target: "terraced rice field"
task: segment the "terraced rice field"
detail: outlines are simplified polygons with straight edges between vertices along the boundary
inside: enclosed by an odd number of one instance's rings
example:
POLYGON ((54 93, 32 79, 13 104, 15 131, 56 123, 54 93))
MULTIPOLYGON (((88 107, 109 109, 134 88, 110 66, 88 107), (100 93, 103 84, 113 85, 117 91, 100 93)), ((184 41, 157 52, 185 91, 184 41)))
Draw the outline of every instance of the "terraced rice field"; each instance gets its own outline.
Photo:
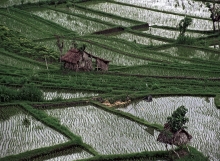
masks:
POLYGON ((16 59, 17 58, 13 58, 9 56, 3 55, 5 54, 0 53, 0 64, 6 65, 10 65, 8 66, 12 65, 14 67, 21 68, 21 69, 25 68, 34 70, 38 70, 41 68, 38 66, 34 65, 30 63, 25 62, 27 63, 24 62, 24 61, 16 59))
MULTIPOLYGON (((110 23, 108 22, 110 22, 116 25, 123 26, 127 27, 136 25, 136 23, 129 22, 127 21, 119 20, 115 18, 109 17, 111 16, 107 17, 106 16, 97 14, 93 13, 84 11, 86 10, 82 10, 75 8, 70 8, 69 12, 70 11, 72 13, 80 14, 85 16, 98 19, 104 22, 110 23)), ((60 8, 62 9, 66 11, 66 8, 60 8)))
POLYGON ((151 9, 155 9, 165 11, 176 13, 186 14, 189 15, 196 16, 200 17, 209 18, 209 12, 207 8, 204 3, 197 1, 191 1, 183 0, 185 1, 175 0, 158 0, 156 1, 152 0, 148 0, 147 3, 143 0, 128 1, 126 0, 114 0, 117 2, 125 3, 134 5, 142 7, 146 7, 151 9))
POLYGON ((141 44, 153 46, 165 44, 167 44, 166 42, 160 41, 154 39, 143 37, 128 33, 121 33, 123 34, 119 34, 115 36, 114 37, 125 40, 132 42, 135 42, 141 44))
MULTIPOLYGON (((0 7, 6 7, 10 6, 17 5, 21 4, 21 1, 19 0, 12 0, 14 1, 8 0, 2 0, 0 4, 0 7)), ((34 2, 38 2, 43 1, 45 0, 32 0, 31 2, 33 3, 34 2)), ((29 2, 31 1, 26 0, 24 0, 23 4, 24 3, 28 3, 29 2)))
MULTIPOLYGON (((145 33, 153 35, 165 37, 173 39, 175 39, 179 36, 179 32, 178 30, 174 31, 176 30, 167 30, 158 28, 150 27, 149 30, 145 31, 142 32, 145 33)), ((188 36, 193 37, 202 37, 207 35, 204 34, 196 33, 192 32, 188 32, 184 33, 188 36)))
POLYGON ((188 131, 193 137, 191 145, 197 148, 203 152, 206 156, 210 156, 210 160, 216 160, 216 161, 220 158, 219 151, 220 147, 220 143, 218 138, 220 137, 219 132, 219 124, 220 112, 215 106, 213 98, 205 97, 204 98, 198 97, 162 97, 160 98, 154 98, 152 102, 141 101, 130 105, 125 108, 120 108, 120 110, 131 113, 133 115, 137 116, 146 120, 152 123, 164 124, 166 122, 166 118, 171 115, 174 110, 178 107, 184 105, 188 109, 188 113, 185 115, 189 118, 189 122, 185 125, 188 127, 188 131))
MULTIPOLYGON (((183 16, 182 16, 171 14, 165 14, 161 12, 158 12, 145 9, 128 6, 123 6, 121 5, 108 2, 104 2, 106 3, 101 3, 89 5, 87 6, 88 8, 97 9, 100 11, 109 13, 117 15, 122 17, 125 16, 127 17, 125 18, 133 19, 144 22, 148 22, 150 26, 154 25, 165 26, 170 26, 175 27, 177 26, 179 21, 185 17, 183 16), (126 14, 129 9, 130 14, 126 14)), ((196 19, 189 27, 189 29, 200 30, 212 30, 212 25, 210 22, 210 20, 206 20, 196 19)))
POLYGON ((207 60, 212 60, 210 61, 216 60, 220 60, 220 54, 218 53, 206 51, 194 49, 194 48, 178 47, 172 47, 167 49, 161 50, 159 51, 161 52, 165 52, 170 54, 171 55, 176 56, 180 56, 184 57, 200 59, 207 60))
POLYGON ((0 107, 1 112, 0 123, 1 132, 0 133, 0 142, 1 152, 0 157, 2 158, 9 155, 13 155, 39 148, 44 147, 50 146, 66 142, 68 141, 68 139, 54 130, 46 126, 40 122, 38 121, 30 115, 23 112, 20 108, 11 106, 13 107, 1 108, 0 107), (28 121, 28 123, 24 122, 26 118, 28 121))
POLYGON ((86 106, 84 107, 69 107, 62 109, 58 109, 46 110, 46 113, 51 116, 58 118, 62 124, 68 127, 74 133, 81 136, 84 142, 93 146, 96 150, 102 154, 122 154, 135 152, 150 151, 154 151, 166 148, 160 143, 156 142, 156 135, 152 136, 145 131, 142 127, 135 123, 128 120, 109 113, 99 109, 93 106, 86 106))
POLYGON ((81 35, 83 35, 89 33, 110 28, 110 27, 99 23, 83 19, 79 17, 69 15, 51 10, 40 10, 42 11, 37 11, 31 12, 34 14, 45 19, 52 21, 63 26, 65 26, 64 27, 76 32, 81 35))
MULTIPOLYGON (((188 109, 187 116, 189 118, 188 131, 193 137, 190 146, 195 148, 191 153, 201 156, 204 161, 206 156, 211 161, 218 161, 220 157, 219 153, 220 145, 219 125, 220 119, 219 102, 220 72, 219 31, 214 32, 209 10, 204 2, 191 0, 144 0, 80 1, 65 1, 35 0, 0 0, 0 45, 0 101, 0 160, 32 160, 65 161, 86 159, 87 161, 98 160, 108 160, 139 161, 151 160, 153 155, 154 160, 170 160, 163 158, 168 156, 164 144, 157 142, 158 129, 162 129, 167 117, 179 106, 183 105, 188 109), (92 63, 94 67, 94 71, 74 71, 64 68, 64 63, 60 62, 60 57, 65 54, 74 45, 78 47, 85 45, 84 50, 94 56, 92 63), (33 85, 43 93, 43 98, 39 101, 21 100, 14 90, 20 88, 26 84, 33 85), (179 22, 186 16, 192 18, 192 23, 188 27, 185 33, 185 42, 179 40, 179 22), (97 71, 97 60, 109 60, 108 71, 97 71), (131 103, 118 107, 110 107, 103 105, 107 102, 112 105, 119 103, 131 103), (150 94, 155 96, 152 102, 147 102, 141 99, 150 94), (154 136, 145 130, 147 126, 154 128, 154 136), (50 56, 55 59, 45 59, 50 56), (24 42, 27 38, 30 41, 24 42)), ((37 92, 29 89, 24 94, 37 92)), ((215 23, 216 31, 219 25, 215 23)))

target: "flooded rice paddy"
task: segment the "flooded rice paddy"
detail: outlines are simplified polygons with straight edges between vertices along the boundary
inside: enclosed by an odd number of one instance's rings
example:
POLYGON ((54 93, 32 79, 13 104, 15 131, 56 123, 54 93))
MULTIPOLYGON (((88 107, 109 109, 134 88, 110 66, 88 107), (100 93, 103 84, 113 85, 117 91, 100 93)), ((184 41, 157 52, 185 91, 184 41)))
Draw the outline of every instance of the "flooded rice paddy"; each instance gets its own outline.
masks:
MULTIPOLYGON (((98 10, 104 12, 113 14, 119 16, 140 21, 149 23, 150 26, 154 25, 165 26, 175 27, 179 24, 180 20, 184 18, 184 16, 182 16, 160 12, 139 8, 128 6, 121 5, 108 2, 103 2, 105 3, 91 4, 87 6, 87 7, 98 10), (126 14, 128 13, 128 10, 130 14, 126 14)), ((192 24, 188 27, 189 29, 200 30, 212 30, 212 25, 211 20, 199 19, 197 19, 193 18, 193 20, 192 24)))
POLYGON ((84 151, 82 152, 73 154, 65 155, 54 158, 52 158, 44 161, 68 161, 72 160, 70 161, 81 159, 92 157, 92 155, 84 151))
MULTIPOLYGON (((83 10, 82 10, 75 8, 70 8, 68 11, 71 13, 81 14, 85 16, 98 19, 104 22, 110 23, 109 22, 116 25, 123 26, 127 27, 137 25, 134 23, 123 20, 110 17, 111 16, 97 14, 83 10)), ((63 8, 63 10, 66 10, 66 8, 63 8)))
POLYGON ((120 2, 135 5, 143 7, 165 11, 174 12, 174 13, 191 15, 192 16, 196 16, 200 17, 209 18, 210 14, 210 13, 204 2, 197 1, 191 0, 156 0, 158 1, 152 0, 115 0, 113 1, 120 2))
POLYGON ((198 97, 190 97, 184 96, 186 97, 168 97, 154 98, 152 102, 141 101, 130 105, 125 108, 120 108, 120 110, 127 112, 144 119, 151 123, 157 123, 162 125, 166 122, 166 118, 171 115, 174 110, 178 107, 184 105, 188 109, 188 113, 185 115, 189 118, 189 122, 185 125, 188 127, 187 131, 193 136, 192 141, 190 145, 196 148, 200 151, 207 156, 209 156, 211 161, 217 161, 220 157, 220 152, 219 154, 220 146, 220 132, 219 134, 220 126, 220 112, 215 106, 214 102, 214 98, 210 97, 211 98, 202 97, 204 98, 198 97))
POLYGON ((68 141, 68 139, 56 131, 46 126, 31 116, 25 113, 20 109, 17 107, 6 107, 4 108, 0 108, 0 147, 1 149, 0 158, 10 155, 13 155, 32 150, 39 148, 46 147, 66 142, 68 141))
POLYGON ((62 125, 66 126, 74 133, 81 136, 83 141, 84 142, 90 145, 101 154, 123 154, 135 152, 165 150, 165 147, 160 143, 156 141, 156 136, 157 135, 153 136, 148 133, 140 126, 138 124, 121 117, 109 113, 90 105, 89 106, 79 107, 69 107, 60 109, 56 109, 44 110, 49 115, 60 119, 62 125))
POLYGON ((96 96, 99 94, 92 93, 76 92, 75 93, 60 91, 44 91, 43 94, 45 100, 47 100, 60 99, 58 98, 65 99, 80 98, 87 97, 96 96))
POLYGON ((111 27, 97 22, 91 21, 75 16, 70 15, 55 11, 51 10, 42 10, 40 11, 33 11, 32 13, 45 19, 48 20, 52 21, 66 28, 76 32, 81 35, 88 33, 92 33, 93 32, 102 30, 110 28, 111 27))
MULTIPOLYGON (((23 1, 19 0, 1 0, 0 3, 0 7, 7 7, 15 5, 19 5, 23 3, 20 3, 23 1)), ((24 0, 23 2, 24 4, 29 2, 34 3, 42 1, 46 1, 44 0, 30 0, 32 1, 28 0, 24 0)))

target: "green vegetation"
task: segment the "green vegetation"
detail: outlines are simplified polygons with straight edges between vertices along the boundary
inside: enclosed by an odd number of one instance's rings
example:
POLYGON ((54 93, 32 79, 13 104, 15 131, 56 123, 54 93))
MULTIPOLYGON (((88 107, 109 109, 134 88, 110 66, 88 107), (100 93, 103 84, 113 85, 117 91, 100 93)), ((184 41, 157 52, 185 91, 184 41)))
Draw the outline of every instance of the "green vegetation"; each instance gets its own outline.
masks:
MULTIPOLYGON (((0 160, 45 160, 53 158, 61 160, 65 157, 71 157, 65 160, 125 160, 169 160, 165 147, 154 144, 156 135, 163 129, 162 125, 166 120, 173 128, 173 132, 183 127, 186 122, 190 124, 189 128, 194 147, 189 147, 192 154, 175 160, 206 160, 209 154, 212 161, 220 157, 217 152, 219 148, 219 142, 211 140, 212 135, 220 137, 216 131, 220 130, 216 125, 219 120, 220 96, 220 49, 219 51, 220 37, 218 32, 212 33, 216 17, 209 17, 210 12, 218 16, 217 3, 213 6, 200 2, 189 1, 189 3, 170 2, 169 8, 163 7, 156 1, 146 4, 141 1, 135 1, 117 0, 113 1, 95 0, 30 0, 9 1, 5 0, 0 2, 0 16, 1 20, 0 31, 0 126, 5 128, 0 135, 5 136, 3 142, 0 137, 0 147, 4 148, 9 142, 11 147, 21 147, 22 151, 14 151, 6 148, 0 156, 0 160), (58 60, 75 44, 84 44, 77 47, 80 51, 85 51, 93 55, 110 61, 108 71, 76 72, 62 67, 63 63, 58 60), (49 137, 41 131, 45 128, 50 128, 58 133, 60 138, 65 137, 63 142, 54 143, 48 146, 31 147, 28 143, 39 138, 49 137), (10 130, 16 135, 21 134, 23 140, 12 138, 10 142, 6 139, 10 130), (147 102, 142 99, 149 95, 153 96, 153 102, 147 102), (184 116, 189 108, 188 116, 189 120, 184 116), (31 141, 23 138, 31 138, 28 136, 34 136, 31 141), (16 146, 13 142, 25 144, 16 146), (200 13, 198 7, 205 12, 200 13), (47 91, 51 96, 45 96, 47 91), (207 138, 204 142, 201 138, 207 138), (200 129, 204 129, 202 134, 200 129), (173 112, 172 116, 168 117, 173 112)), ((91 64, 96 65, 95 58, 91 64)))
POLYGON ((167 122, 171 128, 172 131, 175 132, 176 132, 181 129, 186 128, 185 126, 182 126, 189 121, 189 119, 185 117, 185 113, 186 114, 188 110, 183 106, 181 106, 177 108, 173 113, 171 117, 167 117, 167 122))
POLYGON ((220 94, 216 95, 215 100, 215 104, 218 109, 220 109, 220 95, 218 95, 220 94))
POLYGON ((1 95, 1 99, 0 102, 9 102, 13 100, 21 100, 34 101, 39 102, 43 100, 43 95, 42 91, 38 89, 35 85, 36 84, 24 84, 24 85, 21 89, 17 90, 12 89, 5 86, 0 86, 1 95))
POLYGON ((52 50, 42 46, 33 44, 31 41, 17 33, 9 29, 5 26, 0 25, 0 31, 1 37, 0 42, 2 45, 1 47, 10 52, 16 53, 16 54, 34 59, 44 61, 45 58, 49 59, 47 60, 49 61, 53 61, 57 60, 58 56, 57 53, 56 53, 52 50))

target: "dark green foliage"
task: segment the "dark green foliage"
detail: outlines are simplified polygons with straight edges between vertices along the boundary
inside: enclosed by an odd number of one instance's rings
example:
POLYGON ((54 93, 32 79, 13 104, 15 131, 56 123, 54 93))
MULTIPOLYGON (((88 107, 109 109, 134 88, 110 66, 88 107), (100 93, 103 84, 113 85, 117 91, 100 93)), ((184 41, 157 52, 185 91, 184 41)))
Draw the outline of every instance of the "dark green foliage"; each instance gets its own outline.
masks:
POLYGON ((8 51, 15 53, 22 56, 28 57, 33 59, 40 60, 44 61, 46 55, 48 61, 57 61, 59 55, 52 50, 40 45, 36 45, 31 41, 24 37, 23 37, 18 33, 8 29, 7 27, 0 25, 0 44, 2 44, 1 47, 8 51))
POLYGON ((169 125, 170 126, 172 131, 175 132, 181 129, 182 128, 186 128, 183 126, 187 121, 188 123, 189 119, 185 117, 186 112, 187 114, 188 109, 187 109, 183 106, 181 106, 177 108, 173 113, 171 117, 167 117, 167 121, 169 125))
POLYGON ((184 35, 186 31, 186 30, 188 27, 188 26, 192 24, 192 18, 186 16, 185 18, 180 21, 179 26, 180 35, 184 35))
POLYGON ((179 44, 184 44, 191 45, 195 43, 195 39, 189 36, 185 36, 186 28, 187 30, 188 26, 192 24, 192 19, 188 17, 186 17, 180 21, 179 25, 179 29, 180 33, 178 37, 177 38, 176 42, 179 44))
POLYGON ((214 102, 217 108, 220 109, 220 94, 217 94, 214 99, 214 102))
POLYGON ((29 127, 30 123, 31 124, 29 120, 26 118, 22 121, 22 123, 25 127, 29 127))
POLYGON ((32 84, 26 84, 19 90, 18 94, 18 98, 21 100, 35 101, 38 102, 43 100, 43 92, 36 87, 36 85, 31 83, 32 84))
POLYGON ((78 46, 77 44, 77 49, 81 52, 85 51, 86 47, 86 44, 79 44, 78 46))
POLYGON ((24 1, 25 0, 21 0, 21 4, 23 5, 24 1))
POLYGON ((188 36, 180 34, 177 38, 176 41, 177 44, 182 44, 191 45, 195 44, 196 40, 196 39, 190 36, 188 36))
POLYGON ((0 102, 10 102, 12 100, 16 99, 17 95, 17 91, 9 88, 5 86, 0 85, 0 102))
POLYGON ((66 2, 66 7, 68 8, 72 6, 72 3, 69 1, 66 2))

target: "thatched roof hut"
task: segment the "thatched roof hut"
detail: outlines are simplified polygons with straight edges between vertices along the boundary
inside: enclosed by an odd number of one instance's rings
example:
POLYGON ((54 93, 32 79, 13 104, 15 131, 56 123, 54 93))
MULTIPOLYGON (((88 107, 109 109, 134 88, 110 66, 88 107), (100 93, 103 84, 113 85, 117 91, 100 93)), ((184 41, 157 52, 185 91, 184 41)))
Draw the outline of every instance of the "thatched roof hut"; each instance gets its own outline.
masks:
POLYGON ((94 70, 93 67, 92 59, 93 57, 96 61, 96 70, 108 71, 108 64, 110 61, 100 58, 84 51, 79 51, 78 49, 72 48, 65 54, 65 55, 61 57, 61 61, 64 62, 64 68, 76 71, 82 70, 80 71, 89 71, 94 70))
POLYGON ((188 143, 189 143, 192 138, 192 137, 186 130, 182 129, 179 130, 175 132, 172 132, 170 127, 169 126, 167 122, 164 126, 164 130, 160 132, 160 134, 158 136, 157 141, 167 144, 179 146, 184 145, 188 143))

